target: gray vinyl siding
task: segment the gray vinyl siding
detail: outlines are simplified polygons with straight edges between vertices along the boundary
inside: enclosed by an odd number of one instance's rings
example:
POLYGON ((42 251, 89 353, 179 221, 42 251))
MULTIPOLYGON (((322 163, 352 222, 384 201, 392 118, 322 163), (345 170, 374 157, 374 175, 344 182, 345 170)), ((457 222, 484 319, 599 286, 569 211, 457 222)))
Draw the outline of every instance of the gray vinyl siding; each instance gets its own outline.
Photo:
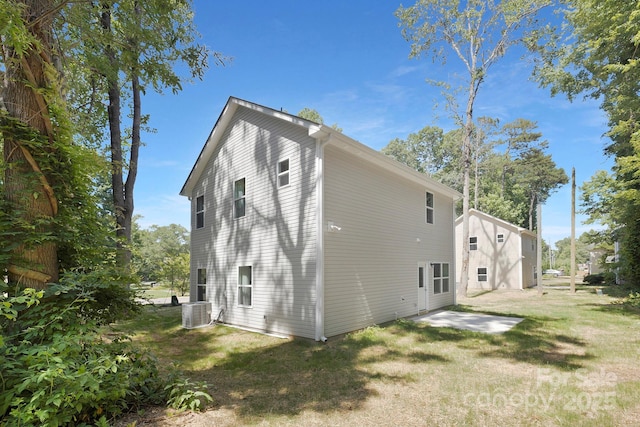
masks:
POLYGON ((455 281, 454 277, 453 202, 450 196, 445 196, 379 168, 333 146, 329 146, 325 148, 324 190, 324 218, 327 223, 332 222, 341 230, 330 231, 327 227, 325 234, 325 336, 331 336, 414 314, 418 311, 417 263, 447 262, 451 265, 450 293, 434 295, 430 281, 429 310, 454 303, 455 281), (434 193, 434 224, 427 224, 425 218, 425 191, 434 193))
POLYGON ((315 141, 309 137, 306 129, 239 106, 191 194, 192 212, 191 256, 191 299, 195 300, 197 268, 207 268, 207 300, 213 303, 214 315, 224 308, 224 322, 253 329, 313 338, 315 330, 315 257, 316 253, 315 141), (237 304, 238 266, 251 266, 253 276, 252 307, 242 307, 237 304), (240 178, 246 179, 246 217, 233 218, 233 183, 240 178), (290 160, 290 186, 277 188, 277 163, 285 158, 290 160), (205 195, 205 226, 201 229, 195 229, 195 200, 198 195, 205 195))

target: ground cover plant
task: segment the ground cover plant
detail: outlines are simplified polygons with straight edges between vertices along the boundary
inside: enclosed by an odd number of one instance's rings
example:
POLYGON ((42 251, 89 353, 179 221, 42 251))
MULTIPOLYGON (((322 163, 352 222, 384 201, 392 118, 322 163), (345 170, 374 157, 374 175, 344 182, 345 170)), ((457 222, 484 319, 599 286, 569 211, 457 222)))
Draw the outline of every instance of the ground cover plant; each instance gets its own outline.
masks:
POLYGON ((404 425, 510 425, 514 426, 585 425, 633 425, 640 417, 640 310, 623 304, 612 304, 620 299, 609 295, 609 288, 601 296, 591 287, 580 287, 574 296, 563 288, 550 288, 539 298, 535 290, 477 293, 460 300, 456 309, 523 317, 523 321, 509 332, 499 335, 432 327, 405 319, 332 338, 325 344, 303 339, 271 337, 222 326, 185 330, 180 325, 180 307, 148 308, 147 316, 120 326, 137 333, 135 340, 151 349, 159 358, 159 369, 181 369, 188 380, 204 382, 215 402, 202 413, 176 413, 168 409, 156 407, 120 419, 118 424, 216 426, 249 425, 404 425))

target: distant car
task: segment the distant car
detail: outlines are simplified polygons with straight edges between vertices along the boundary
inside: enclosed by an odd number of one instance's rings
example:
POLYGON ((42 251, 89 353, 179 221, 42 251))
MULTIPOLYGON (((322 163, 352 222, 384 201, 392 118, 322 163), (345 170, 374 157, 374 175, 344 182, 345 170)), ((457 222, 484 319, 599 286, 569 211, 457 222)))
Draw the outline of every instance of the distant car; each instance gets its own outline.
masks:
POLYGON ((548 269, 543 272, 544 275, 550 275, 554 277, 558 277, 558 276, 562 275, 562 271, 553 269, 548 269))

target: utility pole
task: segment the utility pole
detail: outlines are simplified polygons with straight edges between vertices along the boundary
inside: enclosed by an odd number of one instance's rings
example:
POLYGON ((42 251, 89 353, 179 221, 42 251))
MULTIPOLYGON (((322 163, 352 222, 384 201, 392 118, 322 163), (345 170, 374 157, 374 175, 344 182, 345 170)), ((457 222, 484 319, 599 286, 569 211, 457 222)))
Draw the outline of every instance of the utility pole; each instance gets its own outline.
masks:
POLYGON ((576 273, 575 269, 576 269, 575 261, 576 257, 575 232, 575 195, 576 191, 575 174, 575 166, 572 169, 572 181, 571 204, 571 251, 570 268, 570 287, 571 293, 576 293, 576 288, 575 277, 576 273))

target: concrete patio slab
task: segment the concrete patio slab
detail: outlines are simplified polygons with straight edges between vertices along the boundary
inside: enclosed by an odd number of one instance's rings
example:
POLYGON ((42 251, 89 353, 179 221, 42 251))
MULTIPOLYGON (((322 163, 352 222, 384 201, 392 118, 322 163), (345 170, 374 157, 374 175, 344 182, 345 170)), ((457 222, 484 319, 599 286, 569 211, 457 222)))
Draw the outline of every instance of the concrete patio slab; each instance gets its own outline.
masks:
POLYGON ((523 320, 522 318, 508 317, 475 313, 448 311, 439 311, 415 317, 411 320, 418 322, 426 322, 435 327, 448 327, 492 334, 498 334, 506 332, 523 320))

